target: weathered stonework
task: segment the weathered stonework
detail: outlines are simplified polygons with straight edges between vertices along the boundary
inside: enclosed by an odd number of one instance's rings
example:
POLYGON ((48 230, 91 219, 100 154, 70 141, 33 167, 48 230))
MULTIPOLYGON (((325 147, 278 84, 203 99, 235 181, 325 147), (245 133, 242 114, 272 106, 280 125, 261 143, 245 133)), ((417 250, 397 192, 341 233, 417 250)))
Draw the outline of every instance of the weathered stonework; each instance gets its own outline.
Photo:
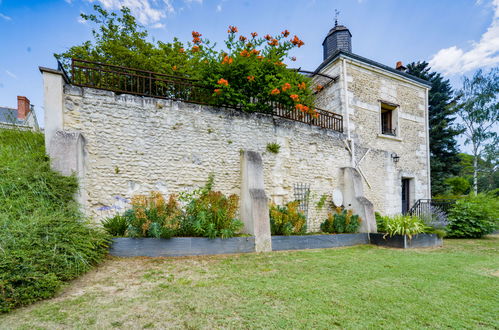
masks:
POLYGON ((410 204, 421 198, 429 198, 429 168, 427 132, 427 103, 425 91, 426 87, 390 73, 357 61, 340 57, 325 67, 320 72, 339 77, 338 83, 319 94, 319 104, 326 109, 335 111, 339 100, 341 100, 340 114, 344 116, 345 134, 349 128, 355 148, 355 161, 362 159, 359 167, 365 175, 364 194, 374 205, 375 210, 388 214, 401 213, 401 178, 411 178, 410 204), (397 137, 392 137, 381 134, 381 101, 397 104, 397 137), (346 125, 347 117, 345 97, 348 97, 348 113, 350 125, 346 125), (347 82, 347 90, 342 90, 341 86, 345 75, 347 82), (396 164, 391 157, 395 153, 401 158, 396 164), (342 61, 346 61, 346 75, 342 68, 342 61), (335 105, 332 109, 327 104, 335 105))
MULTIPOLYGON (((97 221, 127 207, 124 201, 135 195, 158 191, 166 195, 192 190, 204 185, 210 173, 215 173, 215 188, 229 194, 241 194, 241 150, 252 150, 262 155, 265 195, 278 204, 294 200, 293 184, 308 183, 311 191, 308 215, 308 231, 317 231, 322 221, 327 217, 333 189, 346 189, 342 180, 342 167, 358 171, 364 196, 352 194, 370 213, 373 209, 385 214, 401 213, 401 178, 412 178, 410 191, 411 205, 416 199, 430 197, 429 186, 426 87, 399 76, 351 59, 340 57, 322 68, 321 72, 338 78, 318 94, 317 106, 343 115, 345 131, 341 133, 263 114, 250 114, 231 110, 131 95, 117 95, 113 92, 64 85, 61 102, 57 97, 47 108, 56 113, 54 118, 62 117, 62 123, 53 120, 52 130, 79 133, 84 139, 84 171, 79 173, 81 189, 80 198, 84 211, 97 221), (392 137, 381 134, 380 101, 398 105, 396 114, 397 136, 392 137), (279 143, 280 151, 276 154, 266 151, 268 143, 279 143), (324 194, 328 196, 326 205, 319 209, 316 204, 324 194), (396 153, 401 160, 396 163, 391 156, 396 153)), ((355 201, 344 200, 346 208, 354 207, 355 201)))
POLYGON ((318 211, 315 205, 323 194, 331 195, 332 189, 339 186, 340 167, 349 165, 349 155, 343 144, 343 134, 333 131, 266 115, 241 113, 237 111, 163 100, 126 95, 116 95, 110 92, 66 85, 64 103, 64 130, 80 131, 86 139, 87 161, 85 175, 81 183, 88 197, 83 208, 98 220, 113 211, 99 211, 105 206, 117 205, 115 196, 127 198, 154 190, 169 194, 192 190, 204 185, 210 173, 215 173, 215 189, 228 193, 240 194, 241 179, 240 168, 240 150, 254 150, 262 155, 264 167, 264 181, 266 194, 279 204, 294 199, 293 183, 309 183, 311 187, 311 197, 308 217, 310 230, 318 230, 320 223, 327 215, 326 207, 318 211), (277 142, 281 147, 278 154, 269 153, 266 149, 267 143, 277 142))

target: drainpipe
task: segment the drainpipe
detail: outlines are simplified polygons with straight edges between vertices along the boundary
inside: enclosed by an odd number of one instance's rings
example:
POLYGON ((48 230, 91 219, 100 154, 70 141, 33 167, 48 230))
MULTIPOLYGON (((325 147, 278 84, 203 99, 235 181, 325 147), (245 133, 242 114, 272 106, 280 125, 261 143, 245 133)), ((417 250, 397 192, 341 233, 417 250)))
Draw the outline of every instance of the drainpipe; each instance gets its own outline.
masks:
POLYGON ((430 150, 429 129, 429 106, 428 102, 429 94, 429 90, 427 87, 425 90, 425 115, 426 135, 427 157, 427 180, 428 184, 427 191, 427 198, 431 199, 431 177, 430 156, 430 150))
POLYGON ((345 115, 346 123, 347 137, 347 141, 349 144, 351 151, 351 167, 355 168, 355 157, 354 159, 355 151, 355 147, 354 142, 351 137, 349 121, 349 102, 348 97, 347 78, 346 65, 346 61, 343 57, 342 61, 343 89, 343 93, 345 97, 345 115))

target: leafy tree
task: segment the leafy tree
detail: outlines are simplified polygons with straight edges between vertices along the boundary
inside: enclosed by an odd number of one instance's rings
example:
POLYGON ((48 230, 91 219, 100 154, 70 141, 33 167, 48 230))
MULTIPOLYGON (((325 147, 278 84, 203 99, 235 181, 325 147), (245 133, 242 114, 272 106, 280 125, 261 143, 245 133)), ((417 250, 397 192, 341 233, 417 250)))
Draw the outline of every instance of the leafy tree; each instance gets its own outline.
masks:
POLYGON ((473 157, 473 190, 476 196, 478 192, 479 159, 484 155, 488 158, 496 161, 498 156, 497 149, 499 142, 499 137, 497 132, 499 119, 499 103, 498 99, 499 91, 499 68, 495 67, 485 74, 481 69, 477 71, 472 78, 464 77, 462 88, 457 92, 456 101, 453 108, 459 116, 463 124, 465 138, 465 144, 471 144, 473 157))
POLYGON ((432 72, 427 62, 418 62, 408 63, 408 73, 415 76, 430 82, 432 86, 429 92, 429 125, 431 180, 431 189, 433 195, 444 194, 447 189, 445 179, 458 175, 460 169, 456 136, 460 134, 461 130, 455 128, 453 124, 455 117, 455 110, 450 107, 453 92, 449 82, 450 81, 443 78, 440 73, 432 72))
MULTIPOLYGON (((247 111, 271 111, 276 101, 290 109, 301 111, 300 116, 318 117, 313 105, 314 101, 312 83, 311 79, 293 70, 289 70, 283 62, 287 58, 295 60, 287 55, 292 48, 301 47, 304 43, 297 36, 291 37, 288 29, 276 36, 266 35, 260 38, 255 31, 250 36, 238 35, 237 27, 229 26, 225 49, 215 50, 215 45, 211 45, 208 39, 202 38, 202 34, 192 30, 192 41, 184 44, 176 39, 171 43, 158 42, 154 43, 148 41, 148 32, 139 26, 127 7, 123 7, 119 14, 107 11, 98 5, 94 5, 95 14, 81 14, 83 18, 96 26, 92 31, 94 41, 87 41, 55 56, 62 61, 65 67, 69 69, 71 58, 120 66, 194 79, 197 87, 192 94, 198 95, 195 101, 221 106, 228 105, 237 107, 247 111)), ((148 84, 151 90, 160 90, 161 95, 166 97, 184 99, 190 96, 188 88, 165 86, 166 82, 156 82, 148 84)), ((92 77, 92 83, 119 84, 123 83, 115 80, 112 73, 101 72, 92 77)), ((323 86, 317 85, 315 89, 320 90, 323 86)), ((132 84, 131 80, 123 84, 132 84)))
MULTIPOLYGON (((497 155, 498 154, 497 147, 489 145, 488 148, 484 148, 483 155, 478 159, 477 163, 478 169, 477 178, 478 190, 484 192, 493 190, 499 188, 499 173, 498 169, 499 167, 497 155)), ((473 168, 474 159, 473 155, 463 153, 459 154, 461 168, 459 176, 465 178, 470 183, 470 187, 473 183, 473 179, 474 167, 473 168)))
POLYGON ((462 177, 453 177, 445 179, 444 183, 450 187, 450 194, 454 196, 464 195, 468 193, 470 189, 471 186, 469 182, 466 178, 462 177))
POLYGON ((182 52, 183 44, 176 39, 171 43, 165 43, 160 41, 155 44, 148 40, 148 32, 138 24, 128 8, 122 6, 121 13, 109 12, 98 5, 94 5, 95 14, 81 14, 82 18, 96 26, 92 29, 93 41, 85 41, 82 45, 73 46, 65 52, 55 55, 56 58, 62 61, 66 69, 70 68, 71 57, 89 61, 109 64, 168 74, 182 75, 193 78, 198 78, 197 72, 194 67, 195 63, 182 52))

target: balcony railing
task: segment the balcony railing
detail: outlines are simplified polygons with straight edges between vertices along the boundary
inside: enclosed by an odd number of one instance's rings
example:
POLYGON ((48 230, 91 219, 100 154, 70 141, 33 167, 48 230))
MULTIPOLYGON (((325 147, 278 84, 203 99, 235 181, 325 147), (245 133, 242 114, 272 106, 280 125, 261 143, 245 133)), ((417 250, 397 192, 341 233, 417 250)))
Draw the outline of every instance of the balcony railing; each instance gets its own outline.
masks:
MULTIPOLYGON (((206 105, 217 105, 212 89, 202 84, 197 80, 159 73, 77 59, 72 59, 71 68, 71 81, 73 85, 107 90, 119 93, 138 95, 206 105)), ((272 110, 272 115, 321 127, 334 130, 343 133, 343 119, 341 115, 325 110, 316 108, 318 115, 315 117, 298 111, 277 102, 273 102, 269 105, 272 110)), ((241 109, 236 105, 223 105, 228 108, 241 109)), ((264 113, 270 113, 267 111, 260 111, 264 113)))

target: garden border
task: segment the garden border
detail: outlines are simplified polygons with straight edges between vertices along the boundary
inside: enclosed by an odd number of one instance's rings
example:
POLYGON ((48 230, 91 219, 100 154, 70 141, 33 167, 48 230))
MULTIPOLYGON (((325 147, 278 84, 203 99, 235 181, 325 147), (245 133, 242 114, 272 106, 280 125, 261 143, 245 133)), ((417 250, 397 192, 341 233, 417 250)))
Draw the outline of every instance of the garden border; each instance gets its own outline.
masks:
POLYGON ((313 249, 324 248, 330 248, 365 244, 369 244, 369 238, 367 233, 354 233, 350 234, 331 234, 309 235, 278 236, 272 236, 272 251, 291 250, 313 249))
MULTIPOLYGON (((255 236, 247 236, 246 237, 218 238, 213 239, 201 237, 174 237, 169 239, 153 238, 114 238, 109 250, 110 255, 121 257, 168 257, 249 253, 255 252, 255 236)), ((434 234, 422 234, 414 235, 411 240, 407 236, 397 235, 384 237, 384 233, 353 233, 351 234, 330 234, 308 235, 272 236, 272 251, 299 250, 312 249, 333 248, 369 244, 385 247, 400 248, 412 248, 439 247, 443 246, 443 239, 434 234)))
POLYGON ((435 234, 428 234, 424 233, 413 235, 411 240, 407 235, 395 235, 391 237, 382 233, 374 233, 370 235, 371 243, 378 246, 398 248, 404 248, 402 249, 411 248, 438 247, 443 246, 443 239, 439 237, 435 234))
POLYGON ((110 255, 122 257, 134 257, 138 256, 153 257, 189 256, 204 255, 230 254, 255 252, 255 237, 251 236, 245 236, 247 237, 217 238, 212 239, 200 237, 174 237, 169 239, 155 238, 113 238, 113 242, 109 251, 110 255))

